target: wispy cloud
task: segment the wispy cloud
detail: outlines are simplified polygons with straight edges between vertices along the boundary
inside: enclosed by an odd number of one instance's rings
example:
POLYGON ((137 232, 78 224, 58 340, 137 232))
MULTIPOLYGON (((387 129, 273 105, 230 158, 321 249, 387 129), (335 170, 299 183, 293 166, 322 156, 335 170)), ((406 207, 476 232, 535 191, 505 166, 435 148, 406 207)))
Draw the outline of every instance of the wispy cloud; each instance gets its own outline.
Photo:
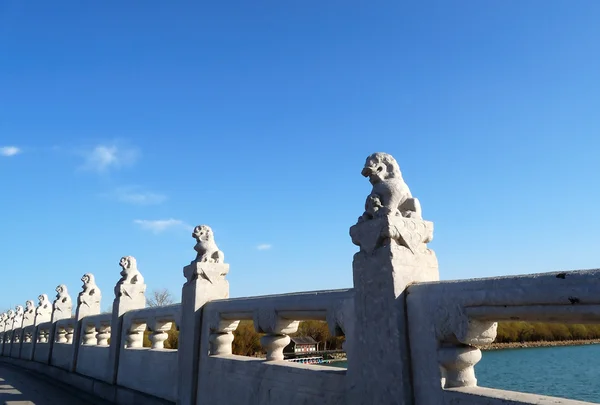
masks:
POLYGON ((272 246, 271 244, 258 244, 260 245, 256 246, 256 249, 261 251, 265 250, 269 250, 273 247, 272 246))
POLYGON ((155 234, 158 234, 170 229, 177 228, 187 229, 191 232, 193 227, 180 220, 173 219, 157 220, 134 220, 133 222, 145 230, 149 230, 155 234))
POLYGON ((111 169, 116 169, 127 166, 133 165, 139 157, 139 152, 137 149, 129 147, 119 146, 115 144, 108 145, 98 145, 82 153, 85 159, 85 162, 81 169, 99 172, 105 172, 111 169))
POLYGON ((11 157, 21 153, 21 149, 15 146, 2 146, 4 147, 0 147, 0 156, 9 157, 11 157))
POLYGON ((108 196, 121 202, 138 205, 149 205, 160 204, 167 199, 166 195, 145 190, 138 186, 130 186, 128 187, 121 187, 116 189, 111 193, 108 196))

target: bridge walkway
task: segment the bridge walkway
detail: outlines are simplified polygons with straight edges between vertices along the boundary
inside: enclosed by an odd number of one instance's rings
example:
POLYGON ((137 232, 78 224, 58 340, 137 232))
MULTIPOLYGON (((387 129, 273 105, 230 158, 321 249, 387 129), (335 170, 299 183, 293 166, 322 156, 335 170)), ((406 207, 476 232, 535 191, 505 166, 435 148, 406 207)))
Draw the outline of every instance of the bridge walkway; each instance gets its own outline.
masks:
POLYGON ((67 385, 48 378, 40 374, 11 365, 6 363, 0 362, 0 405, 109 405, 110 403, 92 396, 67 385))

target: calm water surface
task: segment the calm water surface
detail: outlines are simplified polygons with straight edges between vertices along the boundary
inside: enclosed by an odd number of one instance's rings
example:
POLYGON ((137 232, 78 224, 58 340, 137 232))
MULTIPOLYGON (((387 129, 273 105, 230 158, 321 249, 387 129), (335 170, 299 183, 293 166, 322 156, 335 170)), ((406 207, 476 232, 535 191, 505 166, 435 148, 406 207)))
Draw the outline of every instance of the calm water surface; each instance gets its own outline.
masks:
MULTIPOLYGON (((600 403, 600 345, 584 345, 580 346, 552 347, 517 349, 507 349, 483 352, 483 358, 476 366, 476 374, 479 386, 515 391, 574 399, 595 403, 600 403)), ((347 367, 347 362, 334 362, 331 366, 347 367)))
POLYGON ((482 360, 476 366, 476 375, 480 386, 561 397, 596 403, 600 403, 600 345, 583 345, 579 346, 551 347, 518 349, 508 349, 484 352, 482 360))

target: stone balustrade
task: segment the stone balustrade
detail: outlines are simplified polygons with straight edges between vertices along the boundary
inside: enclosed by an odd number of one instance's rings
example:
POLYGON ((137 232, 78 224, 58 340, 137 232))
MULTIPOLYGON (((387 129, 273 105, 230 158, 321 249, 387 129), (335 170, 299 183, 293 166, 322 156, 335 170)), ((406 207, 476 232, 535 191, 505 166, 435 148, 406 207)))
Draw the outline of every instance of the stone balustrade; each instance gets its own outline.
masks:
POLYGON ((107 381, 106 371, 109 366, 109 341, 111 334, 112 313, 103 313, 105 314, 90 315, 81 319, 80 326, 79 338, 75 340, 78 344, 76 353, 73 355, 76 359, 76 363, 74 367, 77 373, 100 380, 107 381))
POLYGON ((177 382, 178 356, 177 350, 164 348, 164 343, 173 324, 179 325, 181 317, 181 304, 134 310, 125 313, 123 320, 123 332, 121 346, 122 350, 119 357, 117 383, 119 385, 175 402, 177 398, 178 386, 177 382), (150 347, 143 347, 144 333, 147 329, 149 333, 150 347), (143 379, 139 379, 139 370, 149 370, 143 379))
POLYGON ((225 404, 336 404, 361 405, 382 404, 423 405, 454 404, 550 404, 575 405, 583 402, 478 387, 475 366, 482 356, 478 346, 495 340, 497 321, 512 320, 583 323, 600 323, 600 271, 577 271, 461 281, 440 281, 436 254, 427 246, 433 237, 433 223, 423 220, 421 203, 412 196, 393 157, 379 152, 368 157, 361 173, 373 185, 365 203, 365 210, 350 231, 351 241, 360 248, 353 258, 353 288, 234 299, 229 298, 228 265, 216 244, 212 229, 205 225, 194 228, 196 258, 183 267, 181 304, 146 309, 146 284, 134 257, 126 256, 120 259, 121 273, 114 289, 112 312, 100 314, 102 295, 91 272, 82 275, 83 288, 73 302, 64 283, 56 287, 56 297, 52 303, 46 294, 39 295, 37 307, 32 300, 0 316, 0 360, 37 371, 118 404, 177 404, 186 405, 225 404), (349 367, 341 368, 286 362, 283 350, 302 320, 326 321, 332 336, 344 336, 349 367), (233 354, 234 333, 241 321, 253 321, 266 357, 247 357, 233 354), (173 325, 179 330, 177 350, 165 348, 165 342, 173 325), (145 331, 149 331, 150 347, 143 346, 145 331))
POLYGON ((241 320, 253 321, 256 332, 266 334, 261 339, 261 343, 267 352, 266 357, 267 361, 283 360, 283 350, 290 342, 289 334, 296 332, 300 321, 309 320, 316 320, 327 321, 332 336, 344 336, 345 326, 343 322, 349 318, 349 308, 352 298, 352 290, 345 289, 330 291, 319 291, 272 296, 212 301, 206 305, 203 311, 209 330, 210 355, 228 355, 232 354, 233 333, 241 320))
MULTIPOLYGON (((408 287, 408 314, 412 359, 419 367, 415 371, 415 395, 417 403, 447 403, 460 399, 461 403, 480 403, 482 397, 492 398, 500 403, 509 399, 513 403, 542 403, 539 395, 515 393, 478 387, 474 367, 482 356, 477 346, 493 342, 496 336, 496 321, 520 321, 600 324, 600 270, 563 272, 473 280, 427 283, 418 284, 408 287), (421 319, 429 319, 427 324, 421 319)), ((555 402, 555 398, 545 397, 547 403, 572 403, 568 402, 555 402)))

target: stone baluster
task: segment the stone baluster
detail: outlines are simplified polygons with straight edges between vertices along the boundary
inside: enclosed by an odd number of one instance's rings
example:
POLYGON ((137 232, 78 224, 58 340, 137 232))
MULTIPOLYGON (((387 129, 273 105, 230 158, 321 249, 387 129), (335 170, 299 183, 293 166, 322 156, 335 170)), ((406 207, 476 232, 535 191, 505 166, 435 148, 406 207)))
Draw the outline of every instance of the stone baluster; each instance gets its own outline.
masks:
POLYGON ((74 330, 75 330, 74 326, 70 325, 69 325, 65 328, 66 332, 66 343, 69 344, 73 344, 74 330))
POLYGON ((111 327, 109 323, 107 322, 103 322, 98 325, 97 324, 97 329, 98 333, 96 335, 97 345, 100 346, 109 346, 108 338, 109 339, 111 335, 111 327))
POLYGON ((263 309, 254 312, 254 325, 257 333, 267 333, 260 339, 261 345, 267 350, 266 361, 280 361, 284 359, 283 349, 292 341, 288 335, 297 331, 300 321, 284 319, 279 317, 275 310, 263 309))
POLYGON ((68 342, 67 337, 67 332, 66 327, 61 326, 57 326, 57 337, 56 342, 59 343, 66 343, 68 342))
POLYGON ((482 356, 480 349, 472 346, 464 345, 457 346, 443 347, 438 350, 438 360, 442 368, 445 379, 443 386, 445 388, 470 387, 478 385, 476 380, 474 366, 481 360, 482 356))
POLYGON ((31 343, 33 337, 30 329, 24 331, 24 337, 23 339, 24 343, 31 343))
POLYGON ((141 323, 137 324, 133 323, 126 332, 127 336, 126 337, 126 348, 143 348, 143 335, 146 328, 146 323, 141 323))
POLYGON ((83 329, 82 344, 88 346, 93 346, 97 345, 96 332, 96 325, 93 323, 84 323, 83 329))
POLYGON ((211 327, 211 333, 209 338, 210 346, 210 355, 232 355, 232 343, 234 339, 233 331, 237 330, 240 320, 221 320, 220 317, 215 323, 214 327, 211 327))
POLYGON ((171 329, 172 325, 172 321, 155 320, 149 325, 149 329, 151 332, 149 338, 151 342, 151 349, 164 349, 164 341, 168 339, 168 335, 167 331, 171 329))
POLYGON ((39 338, 38 343, 48 343, 48 333, 46 329, 43 329, 39 331, 39 338))

